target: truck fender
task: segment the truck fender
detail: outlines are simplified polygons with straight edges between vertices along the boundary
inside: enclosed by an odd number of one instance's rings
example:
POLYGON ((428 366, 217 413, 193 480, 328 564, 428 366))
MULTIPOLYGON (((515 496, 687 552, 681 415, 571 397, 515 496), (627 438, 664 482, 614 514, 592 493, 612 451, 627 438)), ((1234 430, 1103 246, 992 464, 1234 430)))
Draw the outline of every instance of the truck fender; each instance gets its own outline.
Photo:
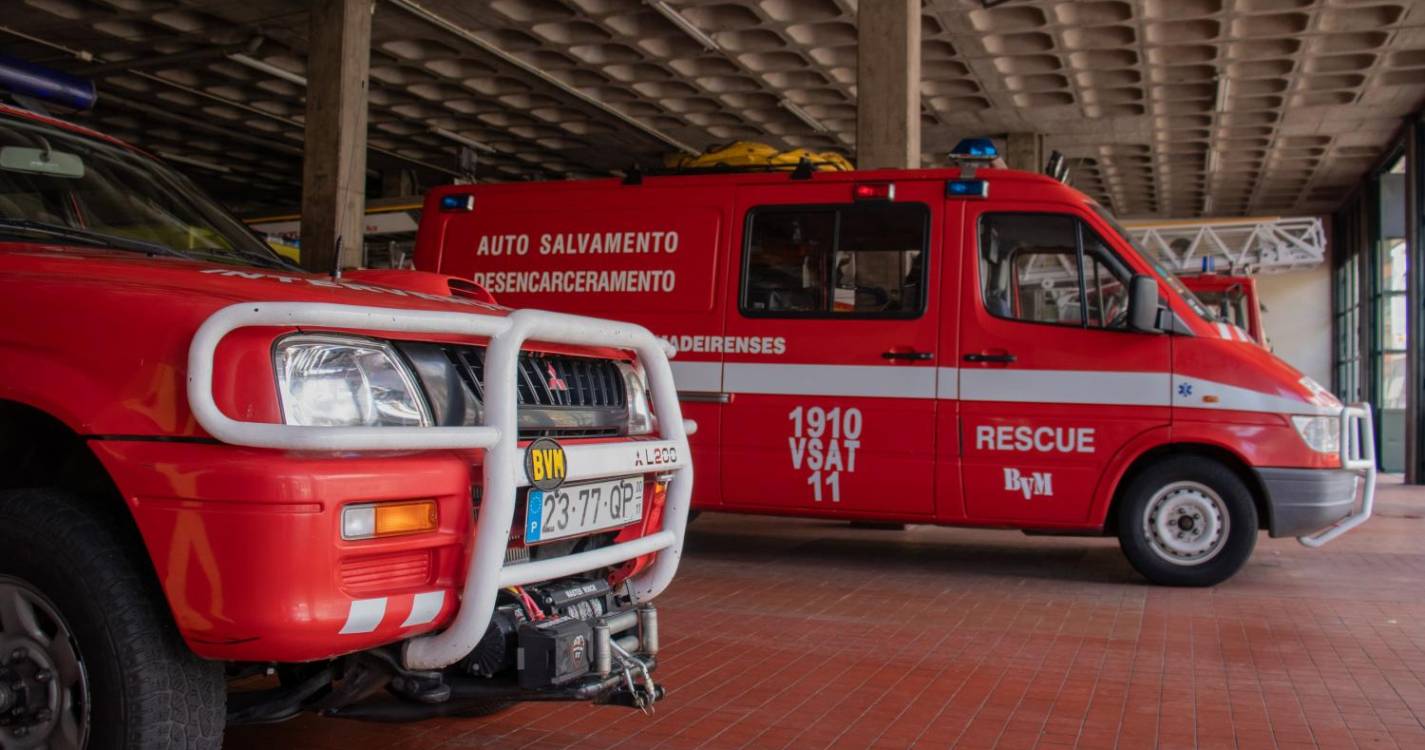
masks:
POLYGON ((89 433, 100 402, 113 395, 113 387, 96 374, 73 366, 43 351, 26 348, 6 347, 0 350, 0 399, 17 402, 54 417, 75 433, 82 436, 89 433))

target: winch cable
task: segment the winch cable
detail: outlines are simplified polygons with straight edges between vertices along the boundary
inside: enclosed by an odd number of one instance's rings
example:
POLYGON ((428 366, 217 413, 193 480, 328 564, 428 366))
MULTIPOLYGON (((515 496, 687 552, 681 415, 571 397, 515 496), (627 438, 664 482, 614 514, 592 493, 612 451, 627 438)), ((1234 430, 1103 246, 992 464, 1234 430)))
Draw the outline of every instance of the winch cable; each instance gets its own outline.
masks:
POLYGON ((518 599, 532 621, 544 620, 546 616, 533 599, 522 587, 518 586, 507 587, 506 591, 510 593, 518 599))

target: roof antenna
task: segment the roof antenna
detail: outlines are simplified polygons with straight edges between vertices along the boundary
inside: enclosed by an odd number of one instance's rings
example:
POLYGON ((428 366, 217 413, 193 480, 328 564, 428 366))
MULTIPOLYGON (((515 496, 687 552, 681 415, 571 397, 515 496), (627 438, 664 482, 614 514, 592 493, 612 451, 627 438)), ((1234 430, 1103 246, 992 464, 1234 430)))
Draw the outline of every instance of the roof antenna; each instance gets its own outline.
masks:
POLYGON ((341 276, 341 256, 343 240, 342 236, 338 235, 335 244, 335 251, 333 263, 331 271, 331 276, 333 280, 340 280, 341 276))
POLYGON ((808 157, 802 156, 798 162, 791 176, 792 180, 807 180, 811 179, 815 169, 813 164, 808 157))

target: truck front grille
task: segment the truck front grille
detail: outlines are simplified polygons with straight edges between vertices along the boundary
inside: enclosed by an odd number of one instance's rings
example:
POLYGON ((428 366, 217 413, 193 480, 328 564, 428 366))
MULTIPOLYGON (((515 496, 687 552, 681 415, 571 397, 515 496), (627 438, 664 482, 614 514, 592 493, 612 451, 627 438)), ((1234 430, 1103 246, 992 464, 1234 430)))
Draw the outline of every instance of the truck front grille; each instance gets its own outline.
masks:
MULTIPOLYGON (((627 391, 618 363, 612 360, 533 352, 520 353, 517 392, 519 434, 521 438, 552 437, 566 438, 619 436, 625 432, 627 421, 627 391)), ((430 402, 436 423, 443 426, 479 424, 483 419, 485 379, 485 348, 480 346, 405 342, 397 344, 412 364, 430 402)))
MULTIPOLYGON (((615 362, 605 360, 536 353, 521 353, 519 361, 518 401, 520 406, 565 407, 607 407, 623 409, 626 405, 625 383, 615 362)), ((448 355, 481 400, 484 396, 484 347, 447 347, 448 355)))

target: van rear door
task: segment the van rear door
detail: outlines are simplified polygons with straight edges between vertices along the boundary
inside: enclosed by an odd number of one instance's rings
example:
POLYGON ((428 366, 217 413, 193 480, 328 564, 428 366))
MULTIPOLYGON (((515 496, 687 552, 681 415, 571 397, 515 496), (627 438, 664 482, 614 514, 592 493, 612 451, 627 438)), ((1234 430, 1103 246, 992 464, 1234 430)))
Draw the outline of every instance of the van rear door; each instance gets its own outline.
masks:
POLYGON ((959 390, 964 458, 962 466, 967 515, 970 521, 1049 527, 1090 527, 1102 524, 1102 508, 1094 518, 1093 501, 1106 464, 1135 436, 1170 425, 1170 336, 1127 329, 1127 291, 1135 260, 1116 253, 1086 219, 1061 206, 1005 201, 967 203, 964 231, 965 282, 962 297, 959 390))
POLYGON ((717 449, 720 431, 721 355, 704 345, 720 341, 724 316, 722 306, 728 295, 718 272, 728 241, 726 222, 732 207, 732 192, 725 184, 676 182, 651 179, 640 185, 622 184, 612 180, 458 186, 434 191, 428 196, 421 225, 416 262, 421 269, 474 280, 489 289, 500 303, 516 308, 531 307, 636 322, 675 342, 681 351, 671 364, 678 388, 691 396, 683 405, 684 416, 698 423, 689 443, 698 477, 693 497, 694 507, 715 507, 719 501, 717 449), (442 209, 440 197, 449 194, 474 196, 457 210, 442 209))
POLYGON ((727 306, 724 388, 731 398, 724 411, 722 454, 724 502, 728 508, 910 519, 934 513, 935 409, 939 292, 929 284, 941 223, 939 185, 925 183, 789 182, 740 186, 734 216, 743 233, 732 249, 728 276, 735 299, 727 306))

